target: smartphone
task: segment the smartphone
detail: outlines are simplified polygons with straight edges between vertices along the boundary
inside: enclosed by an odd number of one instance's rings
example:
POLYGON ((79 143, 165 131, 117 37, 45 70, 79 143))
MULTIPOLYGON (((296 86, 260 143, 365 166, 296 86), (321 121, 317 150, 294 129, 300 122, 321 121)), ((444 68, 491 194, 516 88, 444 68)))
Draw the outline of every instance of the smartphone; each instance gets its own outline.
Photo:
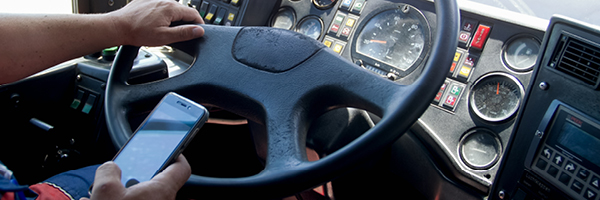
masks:
POLYGON ((208 118, 209 113, 205 107, 173 92, 166 94, 157 106, 152 111, 117 154, 113 160, 121 169, 121 181, 125 187, 129 187, 141 182, 147 181, 163 170, 177 158, 198 131, 204 124, 208 118))

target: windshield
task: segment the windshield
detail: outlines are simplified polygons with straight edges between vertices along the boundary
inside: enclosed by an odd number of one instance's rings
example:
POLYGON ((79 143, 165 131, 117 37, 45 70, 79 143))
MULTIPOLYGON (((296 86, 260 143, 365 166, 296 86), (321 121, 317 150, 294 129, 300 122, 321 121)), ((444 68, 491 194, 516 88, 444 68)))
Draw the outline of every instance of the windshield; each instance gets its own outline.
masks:
POLYGON ((72 0, 0 0, 0 13, 45 13, 43 14, 50 13, 61 13, 65 14, 68 13, 72 13, 72 0))
POLYGON ((525 14, 549 20, 553 14, 558 14, 580 20, 597 25, 600 25, 600 1, 596 0, 573 0, 569 1, 559 0, 469 0, 469 1, 481 3, 503 9, 525 14))

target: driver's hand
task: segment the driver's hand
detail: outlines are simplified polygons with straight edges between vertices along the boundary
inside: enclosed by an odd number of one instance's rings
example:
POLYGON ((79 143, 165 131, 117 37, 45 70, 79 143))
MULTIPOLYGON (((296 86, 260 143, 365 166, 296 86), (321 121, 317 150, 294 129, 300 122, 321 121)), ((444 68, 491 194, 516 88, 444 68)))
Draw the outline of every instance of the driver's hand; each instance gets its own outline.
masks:
MULTIPOLYGON (((128 188, 124 187, 121 182, 121 169, 113 162, 107 162, 100 166, 96 171, 94 185, 92 192, 91 200, 147 200, 158 199, 162 200, 169 199, 175 199, 177 192, 191 176, 191 167, 183 155, 180 155, 175 162, 168 167, 149 181, 139 183, 128 188)), ((89 200, 86 198, 81 198, 81 200, 89 200)))
POLYGON ((121 9, 107 14, 110 20, 113 21, 116 28, 120 33, 122 40, 121 44, 137 46, 156 46, 194 39, 200 37, 204 34, 204 29, 199 26, 190 24, 173 27, 169 27, 172 22, 186 22, 196 24, 204 24, 203 20, 197 10, 181 4, 173 0, 134 0, 121 9))

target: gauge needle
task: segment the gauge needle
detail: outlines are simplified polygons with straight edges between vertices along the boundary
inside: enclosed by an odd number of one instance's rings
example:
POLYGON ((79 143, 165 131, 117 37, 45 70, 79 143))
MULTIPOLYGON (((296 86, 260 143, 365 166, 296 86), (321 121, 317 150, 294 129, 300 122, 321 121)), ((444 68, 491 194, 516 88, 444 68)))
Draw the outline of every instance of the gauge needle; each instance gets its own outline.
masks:
POLYGON ((499 92, 499 83, 497 83, 497 91, 496 93, 498 96, 499 92))
POLYGON ((370 40, 370 42, 375 43, 386 44, 387 42, 388 41, 376 40, 370 40))

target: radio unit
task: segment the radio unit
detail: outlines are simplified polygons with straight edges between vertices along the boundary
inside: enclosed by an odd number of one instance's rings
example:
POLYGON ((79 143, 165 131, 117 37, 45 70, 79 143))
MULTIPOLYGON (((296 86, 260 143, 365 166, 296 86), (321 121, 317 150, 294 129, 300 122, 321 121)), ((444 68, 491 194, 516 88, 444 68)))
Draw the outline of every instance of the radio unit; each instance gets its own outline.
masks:
POLYGON ((545 114, 543 119, 536 132, 525 161, 525 165, 532 171, 574 199, 596 199, 600 191, 600 123, 596 120, 577 110, 557 100, 554 100, 545 114))

